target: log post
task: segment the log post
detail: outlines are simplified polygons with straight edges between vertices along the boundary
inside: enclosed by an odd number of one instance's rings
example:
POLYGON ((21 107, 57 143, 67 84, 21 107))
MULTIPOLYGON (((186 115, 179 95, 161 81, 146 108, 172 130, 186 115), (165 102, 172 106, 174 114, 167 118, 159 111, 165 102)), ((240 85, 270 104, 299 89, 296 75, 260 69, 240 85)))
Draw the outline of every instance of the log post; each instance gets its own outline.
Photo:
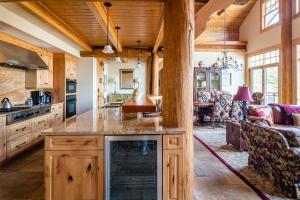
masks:
POLYGON ((153 54, 152 65, 152 95, 157 96, 159 95, 159 72, 158 57, 156 53, 153 54))
POLYGON ((292 45, 292 0, 283 0, 282 2, 281 0, 282 6, 281 5, 282 13, 282 19, 281 32, 282 54, 281 58, 282 60, 280 73, 281 79, 281 83, 280 81, 281 89, 281 103, 292 104, 293 102, 293 79, 291 78, 293 74, 292 59, 292 54, 293 50, 292 45))
POLYGON ((193 133, 192 135, 193 124, 192 120, 193 114, 193 74, 192 59, 194 47, 194 0, 165 0, 165 14, 164 37, 164 44, 165 52, 164 52, 162 89, 163 101, 163 125, 166 127, 173 127, 184 128, 186 131, 184 143, 184 167, 183 190, 183 199, 188 200, 192 199, 193 189, 193 133))

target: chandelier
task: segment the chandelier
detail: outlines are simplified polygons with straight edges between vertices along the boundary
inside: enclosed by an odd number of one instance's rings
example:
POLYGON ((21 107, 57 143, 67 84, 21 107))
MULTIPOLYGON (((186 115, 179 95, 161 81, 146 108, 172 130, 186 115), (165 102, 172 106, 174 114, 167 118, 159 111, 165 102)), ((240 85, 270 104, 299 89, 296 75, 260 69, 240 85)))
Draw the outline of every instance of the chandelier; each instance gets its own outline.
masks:
POLYGON ((239 71, 243 69, 244 67, 242 63, 240 65, 236 60, 231 57, 226 49, 226 11, 224 11, 224 51, 222 53, 222 57, 217 59, 216 66, 217 67, 221 69, 221 70, 225 70, 232 69, 235 71, 239 71))

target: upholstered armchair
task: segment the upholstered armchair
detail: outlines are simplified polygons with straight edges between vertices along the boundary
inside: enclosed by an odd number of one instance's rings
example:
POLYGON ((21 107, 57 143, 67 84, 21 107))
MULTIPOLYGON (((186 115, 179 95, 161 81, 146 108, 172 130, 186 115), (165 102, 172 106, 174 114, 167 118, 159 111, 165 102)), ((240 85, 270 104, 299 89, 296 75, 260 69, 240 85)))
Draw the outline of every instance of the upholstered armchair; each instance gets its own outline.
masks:
POLYGON ((220 94, 215 97, 214 106, 214 111, 212 116, 213 123, 213 127, 215 127, 215 122, 218 121, 223 122, 228 119, 230 119, 230 115, 232 103, 232 95, 231 95, 227 93, 222 93, 224 94, 220 94))
POLYGON ((248 161, 249 166, 261 175, 267 178, 279 189, 283 192, 289 197, 300 199, 300 148, 290 147, 285 137, 279 132, 275 130, 263 125, 259 125, 242 121, 241 125, 242 127, 242 135, 244 138, 247 145, 249 154, 248 161))
POLYGON ((211 93, 207 91, 203 90, 199 90, 197 94, 198 99, 197 99, 199 103, 209 103, 211 100, 211 93))
POLYGON ((236 120, 239 121, 243 119, 243 113, 242 109, 243 103, 242 101, 237 101, 233 100, 232 103, 231 112, 230 114, 231 118, 236 120))
POLYGON ((264 104, 264 94, 260 92, 254 92, 252 95, 252 99, 255 101, 251 103, 253 104, 260 105, 264 104))

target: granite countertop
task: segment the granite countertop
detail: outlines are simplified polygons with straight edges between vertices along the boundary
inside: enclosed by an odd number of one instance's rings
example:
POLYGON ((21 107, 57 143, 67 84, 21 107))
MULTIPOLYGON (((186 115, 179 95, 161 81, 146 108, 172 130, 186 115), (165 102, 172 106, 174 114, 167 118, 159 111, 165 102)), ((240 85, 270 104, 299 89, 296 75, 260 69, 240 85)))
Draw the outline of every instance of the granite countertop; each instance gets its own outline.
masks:
POLYGON ((160 117, 145 118, 131 119, 122 119, 122 114, 119 108, 105 108, 107 109, 96 110, 98 109, 91 110, 66 121, 59 126, 48 129, 42 132, 45 135, 140 135, 171 134, 183 134, 186 132, 182 129, 176 128, 166 128, 162 127, 162 118, 160 117))

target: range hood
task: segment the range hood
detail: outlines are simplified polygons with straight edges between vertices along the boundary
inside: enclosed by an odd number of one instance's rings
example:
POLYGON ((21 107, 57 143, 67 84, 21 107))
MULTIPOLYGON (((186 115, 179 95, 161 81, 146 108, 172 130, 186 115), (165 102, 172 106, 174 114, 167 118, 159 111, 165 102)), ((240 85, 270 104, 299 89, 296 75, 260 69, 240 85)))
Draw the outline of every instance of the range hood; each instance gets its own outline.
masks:
POLYGON ((3 41, 0 41, 0 66, 7 67, 17 68, 22 69, 48 69, 47 65, 36 52, 25 49, 8 43, 3 41))

